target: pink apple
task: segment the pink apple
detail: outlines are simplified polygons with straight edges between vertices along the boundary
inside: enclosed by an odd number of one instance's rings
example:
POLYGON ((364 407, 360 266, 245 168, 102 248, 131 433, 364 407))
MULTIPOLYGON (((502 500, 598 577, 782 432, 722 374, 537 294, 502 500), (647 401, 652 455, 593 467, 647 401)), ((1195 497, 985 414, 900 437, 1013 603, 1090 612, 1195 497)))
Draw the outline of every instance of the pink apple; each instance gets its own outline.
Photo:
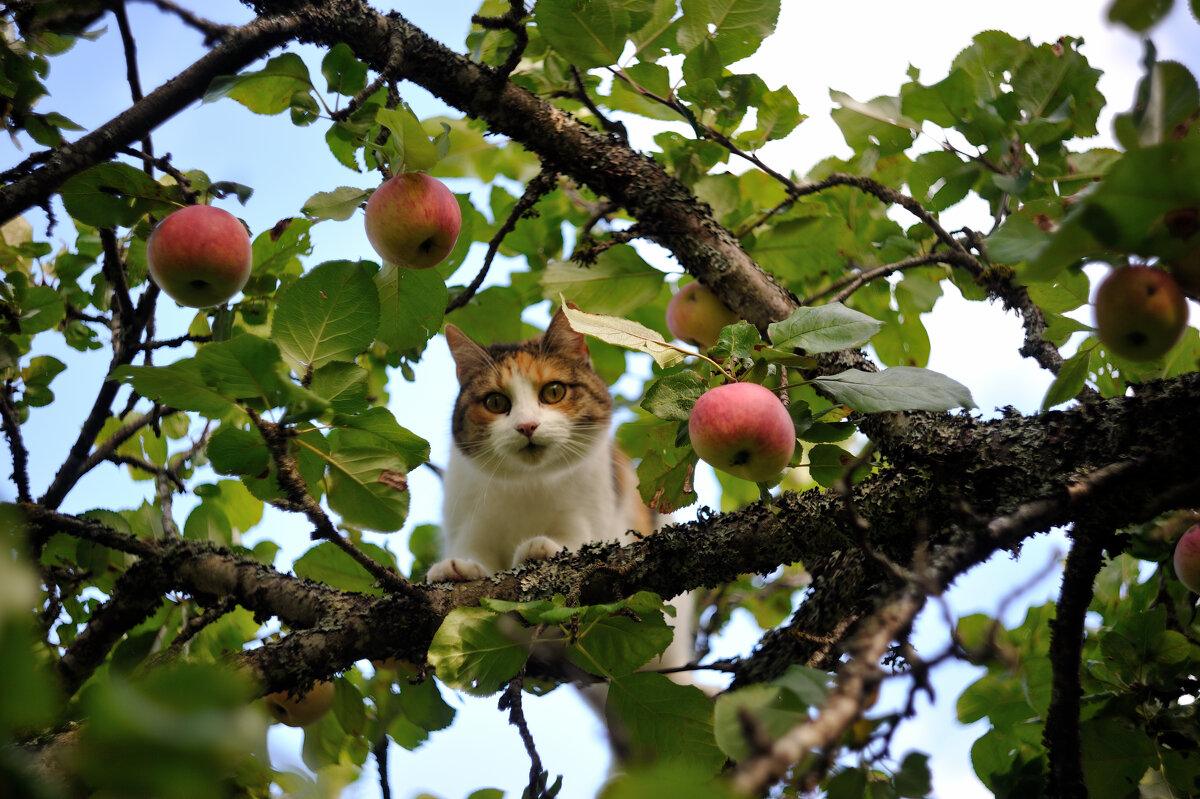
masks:
POLYGON ((322 681, 314 684, 310 690, 299 696, 282 691, 266 695, 264 699, 268 712, 277 720, 287 726, 296 727, 305 727, 315 722, 331 709, 335 694, 334 682, 322 681))
POLYGON ((384 260, 399 266, 416 269, 430 268, 442 262, 454 248, 461 228, 461 212, 455 196, 443 183, 423 173, 403 173, 387 180, 370 196, 365 209, 365 230, 371 245, 384 260))
POLYGON ((250 277, 252 262, 251 242, 245 227, 235 216, 219 208, 205 205, 193 205, 175 211, 158 223, 148 239, 146 255, 151 277, 160 288, 180 305, 201 308, 222 304, 241 291, 250 277))
POLYGON ((724 305, 717 295, 700 283, 694 282, 683 286, 671 299, 666 310, 666 325, 673 336, 694 346, 706 350, 717 343, 722 327, 738 322, 739 316, 724 305))
POLYGON ((1188 311, 1186 300, 1176 280, 1164 269, 1141 265, 1122 265, 1113 269, 1102 281, 1097 291, 1094 306, 1097 335, 1107 348, 1116 354, 1135 360, 1152 360, 1165 354, 1179 341, 1187 325, 1188 311))
POLYGON ((786 409, 776 395, 761 385, 753 383, 730 383, 711 389, 700 396, 692 408, 688 424, 692 446, 698 456, 716 468, 736 477, 755 482, 763 482, 773 479, 787 466, 795 450, 796 436, 793 423, 786 409))
POLYGON ((1193 593, 1200 593, 1200 525, 1193 525, 1178 539, 1174 552, 1174 566, 1176 574, 1182 583, 1193 593))

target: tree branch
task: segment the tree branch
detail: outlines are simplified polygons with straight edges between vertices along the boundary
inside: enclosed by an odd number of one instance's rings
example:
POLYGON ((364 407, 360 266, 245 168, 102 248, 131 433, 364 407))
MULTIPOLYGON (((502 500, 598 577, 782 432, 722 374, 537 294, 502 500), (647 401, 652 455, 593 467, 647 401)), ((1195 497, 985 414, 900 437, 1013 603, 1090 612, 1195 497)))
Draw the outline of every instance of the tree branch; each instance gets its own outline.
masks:
POLYGON ((272 48, 295 36, 300 27, 300 20, 293 16, 260 18, 230 33, 226 40, 175 77, 96 130, 45 155, 38 154, 41 165, 0 189, 0 220, 7 221, 31 207, 45 204, 62 183, 75 174, 112 158, 118 150, 138 140, 202 96, 210 81, 218 75, 237 72, 264 55, 272 48))
POLYGON ((1079 525, 1066 561, 1056 615, 1050 623, 1050 660, 1053 668, 1052 693, 1042 739, 1047 749, 1050 766, 1048 795, 1061 799, 1087 799, 1088 794, 1084 780, 1079 722, 1081 689, 1080 676, 1085 619, 1093 594, 1093 584, 1103 564, 1105 542, 1111 538, 1111 528, 1088 525, 1079 525))

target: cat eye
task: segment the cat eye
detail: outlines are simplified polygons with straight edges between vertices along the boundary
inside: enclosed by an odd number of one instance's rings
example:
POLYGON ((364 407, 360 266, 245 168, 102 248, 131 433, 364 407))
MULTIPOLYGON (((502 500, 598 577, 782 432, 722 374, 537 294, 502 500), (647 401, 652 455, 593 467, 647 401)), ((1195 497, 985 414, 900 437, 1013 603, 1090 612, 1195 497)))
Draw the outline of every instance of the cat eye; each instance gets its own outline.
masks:
POLYGON ((560 401, 565 397, 566 391, 566 387, 562 382, 554 381, 543 386, 540 392, 540 400, 546 404, 554 404, 560 401))
POLYGON ((485 408, 490 412, 497 414, 507 413, 511 407, 511 402, 508 397, 503 394, 497 392, 493 392, 484 397, 483 403, 485 408))

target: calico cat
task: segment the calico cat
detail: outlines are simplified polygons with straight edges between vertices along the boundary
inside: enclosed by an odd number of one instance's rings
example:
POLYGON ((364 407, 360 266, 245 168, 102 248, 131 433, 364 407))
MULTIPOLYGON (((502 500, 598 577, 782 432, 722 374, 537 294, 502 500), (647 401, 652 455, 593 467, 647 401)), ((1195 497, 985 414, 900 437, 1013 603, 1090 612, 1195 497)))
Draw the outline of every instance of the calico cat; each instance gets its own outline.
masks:
MULTIPOLYGON (((605 383, 592 367, 585 337, 571 328, 565 314, 559 309, 543 334, 522 342, 481 346, 447 323, 444 334, 455 361, 460 390, 452 416, 453 445, 444 477, 443 558, 428 569, 429 582, 473 580, 592 542, 633 541, 634 533, 652 533, 652 514, 640 499, 631 462, 614 444, 610 432, 613 403, 605 383)), ((678 635, 662 662, 682 666, 691 657, 692 635, 678 635)), ((690 594, 677 598, 674 627, 690 631, 692 620, 690 594)))

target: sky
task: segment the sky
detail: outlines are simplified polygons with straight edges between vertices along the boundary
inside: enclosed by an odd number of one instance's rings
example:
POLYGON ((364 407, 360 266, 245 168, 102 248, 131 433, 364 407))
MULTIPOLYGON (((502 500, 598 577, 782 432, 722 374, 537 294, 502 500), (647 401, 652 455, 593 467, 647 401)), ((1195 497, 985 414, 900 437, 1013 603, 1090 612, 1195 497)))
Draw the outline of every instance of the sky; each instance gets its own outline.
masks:
MULTIPOLYGON (((736 70, 759 73, 771 89, 786 83, 809 118, 785 141, 771 144, 759 154, 776 169, 801 173, 825 156, 850 154, 829 115, 831 88, 862 100, 897 92, 911 64, 928 83, 938 80, 975 33, 994 27, 1039 43, 1067 35, 1083 38, 1082 52, 1104 73, 1099 86, 1108 101, 1099 136, 1085 146, 1109 146, 1111 114, 1129 108, 1143 46, 1138 36, 1104 23, 1106 3, 1095 0, 1010 0, 1004 4, 935 0, 805 3, 785 0, 775 36, 736 70)), ((344 185, 367 187, 377 183, 374 175, 353 172, 335 163, 323 145, 323 127, 295 128, 284 119, 257 117, 230 100, 190 107, 154 134, 156 148, 182 166, 203 168, 215 179, 234 180, 256 188, 248 206, 222 205, 243 218, 256 233, 297 212, 309 195, 344 185)), ((968 385, 985 417, 1009 404, 1028 414, 1037 411, 1051 377, 1017 354, 1022 338, 1019 319, 992 305, 965 304, 949 286, 946 295, 924 319, 933 345, 930 366, 968 385)), ((412 754, 394 749, 389 759, 393 796, 412 797, 423 791, 453 799, 487 783, 518 796, 529 765, 520 741, 492 700, 447 696, 461 711, 455 725, 412 754)), ((909 748, 930 752, 937 796, 969 798, 988 795, 970 770, 969 746, 984 730, 954 722, 954 698, 977 674, 962 664, 948 664, 937 671, 938 703, 918 701, 919 717, 902 727, 892 750, 899 759, 909 748)), ((565 773, 564 798, 593 796, 609 768, 600 725, 569 689, 526 703, 527 715, 543 761, 552 774, 565 773)), ((116 29, 110 20, 107 34, 52 61, 44 110, 58 110, 90 129, 127 107, 128 91, 116 29)), ((1054 571, 1030 582, 1065 553, 1065 538, 1052 534, 1027 543, 1020 559, 1001 556, 961 578, 946 598, 955 613, 994 613, 1014 585, 1028 587, 1006 611, 1006 622, 1017 623, 1028 605, 1053 599, 1059 579, 1054 571)), ((444 463, 449 446, 449 412, 455 388, 451 365, 441 338, 433 341, 412 385, 393 378, 391 408, 401 423, 431 441, 433 462, 444 463)), ((201 55, 199 36, 142 2, 129 3, 143 85, 149 92, 201 55)), ((88 409, 89 398, 34 411, 26 433, 35 494, 46 488, 88 409)), ((381 11, 394 8, 442 42, 460 51, 476 1, 375 3, 381 11)), ((1200 75, 1200 30, 1181 3, 1152 36, 1161 58, 1181 60, 1200 75)), ((343 224, 321 223, 312 229, 316 251, 307 266, 335 258, 375 258, 356 219, 343 224)), ((136 484, 129 500, 112 498, 114 466, 98 467, 63 504, 67 512, 114 504, 136 506, 146 484, 136 484)), ((428 469, 412 474, 410 526, 440 519, 441 485, 428 469)), ((54 387, 63 400, 68 386, 96 386, 107 365, 105 358, 81 358, 59 347, 50 351, 71 367, 54 387)), ((262 534, 289 542, 298 555, 308 537, 295 518, 269 511, 262 534)), ((248 21, 248 9, 231 0, 188 0, 182 3, 219 22, 248 21)), ((948 642, 937 608, 918 624, 916 639, 919 650, 936 655, 948 642)), ((272 733, 272 755, 281 764, 298 762, 299 733, 277 726, 272 733)), ((164 339, 183 332, 192 315, 161 301, 157 335, 164 339)), ((423 117, 447 112, 436 100, 412 84, 403 84, 402 95, 423 117)), ((726 636, 717 655, 745 653, 754 639, 745 626, 726 636)), ((942 216, 951 229, 964 223, 980 228, 979 209, 963 204, 942 216)), ((371 763, 361 780, 345 796, 378 797, 371 763)), ((885 688, 880 709, 905 700, 906 686, 892 680, 885 688)), ((483 259, 481 247, 450 282, 467 283, 483 259)), ((700 504, 719 503, 711 475, 699 480, 700 504)), ((16 147, 0 146, 0 169, 25 157, 16 147)), ((633 144, 648 142, 651 128, 633 128, 633 144)), ((300 47, 317 76, 320 55, 300 47)), ((394 551, 404 551, 404 531, 391 537, 394 551)), ((677 273, 677 265, 660 257, 656 265, 677 273)), ((187 499, 178 499, 177 518, 182 521, 187 499)), ((45 230, 36 213, 29 215, 38 233, 45 230)), ((456 192, 480 189, 455 181, 456 192)))

